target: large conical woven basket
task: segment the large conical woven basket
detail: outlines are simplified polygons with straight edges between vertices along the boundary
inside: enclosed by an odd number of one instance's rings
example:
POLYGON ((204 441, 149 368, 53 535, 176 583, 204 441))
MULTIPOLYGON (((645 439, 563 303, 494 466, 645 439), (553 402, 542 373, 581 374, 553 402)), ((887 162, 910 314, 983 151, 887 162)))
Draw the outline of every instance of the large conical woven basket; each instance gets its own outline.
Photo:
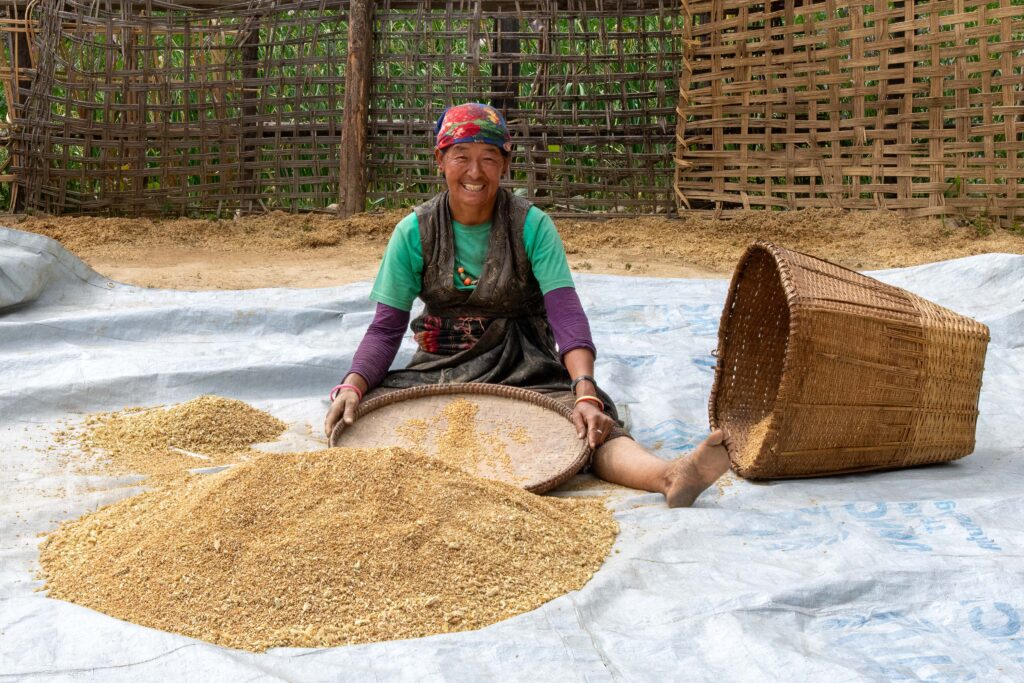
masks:
POLYGON ((986 326, 901 289, 822 260, 759 241, 747 248, 733 276, 720 325, 717 366, 709 406, 711 426, 723 428, 733 468, 742 477, 757 479, 812 476, 905 467, 954 460, 973 452, 982 374, 989 334, 986 326))

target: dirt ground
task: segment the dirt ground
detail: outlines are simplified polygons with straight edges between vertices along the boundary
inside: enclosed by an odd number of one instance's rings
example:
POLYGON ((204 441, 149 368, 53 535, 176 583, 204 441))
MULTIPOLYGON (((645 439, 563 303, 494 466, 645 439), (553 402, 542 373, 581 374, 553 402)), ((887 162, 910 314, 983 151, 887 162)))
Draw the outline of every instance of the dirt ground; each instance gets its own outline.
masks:
MULTIPOLYGON (((11 216, 0 217, 0 225, 51 236, 85 260, 93 269, 117 281, 144 286, 192 290, 332 286, 374 277, 392 228, 407 212, 400 210, 341 219, 325 214, 293 215, 279 212, 230 220, 11 216)), ((905 218, 891 212, 847 212, 839 210, 807 210, 790 212, 751 211, 717 219, 700 211, 678 217, 622 217, 606 220, 562 218, 555 221, 564 242, 571 267, 577 272, 664 277, 725 277, 731 272, 744 248, 755 239, 765 239, 860 270, 906 266, 982 253, 1024 253, 1024 234, 980 223, 905 218)))

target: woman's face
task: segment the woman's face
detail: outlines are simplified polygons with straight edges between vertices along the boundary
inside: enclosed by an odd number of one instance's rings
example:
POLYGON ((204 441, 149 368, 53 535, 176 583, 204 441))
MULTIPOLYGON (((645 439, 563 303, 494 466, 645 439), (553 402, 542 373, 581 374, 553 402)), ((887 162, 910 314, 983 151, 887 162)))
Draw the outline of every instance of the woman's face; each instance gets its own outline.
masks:
POLYGON ((486 143, 473 142, 456 144, 444 150, 435 151, 435 158, 445 178, 449 193, 449 204, 453 213, 470 215, 482 218, 481 222, 487 220, 494 206, 501 179, 508 171, 510 160, 496 146, 486 143))

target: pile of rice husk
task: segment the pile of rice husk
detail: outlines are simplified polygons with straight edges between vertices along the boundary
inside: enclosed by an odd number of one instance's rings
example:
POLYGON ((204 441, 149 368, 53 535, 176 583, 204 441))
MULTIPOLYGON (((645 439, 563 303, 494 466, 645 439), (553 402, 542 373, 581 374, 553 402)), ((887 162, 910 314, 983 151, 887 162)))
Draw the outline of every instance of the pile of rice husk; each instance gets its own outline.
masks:
POLYGON ((478 478, 438 461, 401 449, 332 449, 311 453, 270 454, 216 474, 195 476, 181 485, 149 491, 62 525, 42 543, 40 561, 49 596, 70 601, 128 621, 233 647, 259 651, 276 646, 334 646, 476 629, 527 611, 584 585, 599 568, 618 534, 616 523, 601 501, 539 497, 507 484, 478 478))
POLYGON ((770 412, 750 429, 746 436, 746 439, 742 448, 736 452, 732 453, 734 464, 740 471, 748 472, 755 466, 762 447, 769 432, 774 427, 773 416, 770 412))
POLYGON ((162 251, 156 247, 185 247, 232 251, 240 249, 253 249, 276 254, 288 249, 309 249, 343 244, 354 238, 374 238, 385 242, 395 226, 409 211, 400 209, 382 213, 361 213, 341 220, 332 213, 311 213, 295 214, 278 210, 234 220, 214 220, 184 217, 167 219, 143 217, 56 216, 38 215, 28 216, 14 223, 18 229, 45 235, 61 242, 65 247, 81 256, 100 254, 123 257, 142 243, 155 252, 162 251))
POLYGON ((191 469, 233 463, 252 455, 250 445, 277 438, 288 426, 282 421, 241 401, 207 395, 172 407, 136 408, 87 416, 78 428, 56 432, 57 442, 66 447, 77 447, 94 470, 109 473, 135 473, 163 479, 179 476, 191 469))

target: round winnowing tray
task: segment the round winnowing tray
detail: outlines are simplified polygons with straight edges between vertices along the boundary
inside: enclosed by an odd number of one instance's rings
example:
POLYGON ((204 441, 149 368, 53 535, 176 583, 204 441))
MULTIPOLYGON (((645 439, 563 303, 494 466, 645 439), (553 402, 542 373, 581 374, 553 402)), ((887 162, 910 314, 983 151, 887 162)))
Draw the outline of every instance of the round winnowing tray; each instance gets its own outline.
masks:
POLYGON ((422 386, 394 391, 368 400, 359 406, 355 423, 348 427, 339 421, 330 437, 330 446, 362 448, 402 447, 423 452, 465 469, 476 475, 515 484, 535 493, 543 493, 562 484, 582 469, 591 454, 586 442, 578 438, 570 419, 571 411, 567 406, 537 392, 509 386, 471 383, 422 386))

